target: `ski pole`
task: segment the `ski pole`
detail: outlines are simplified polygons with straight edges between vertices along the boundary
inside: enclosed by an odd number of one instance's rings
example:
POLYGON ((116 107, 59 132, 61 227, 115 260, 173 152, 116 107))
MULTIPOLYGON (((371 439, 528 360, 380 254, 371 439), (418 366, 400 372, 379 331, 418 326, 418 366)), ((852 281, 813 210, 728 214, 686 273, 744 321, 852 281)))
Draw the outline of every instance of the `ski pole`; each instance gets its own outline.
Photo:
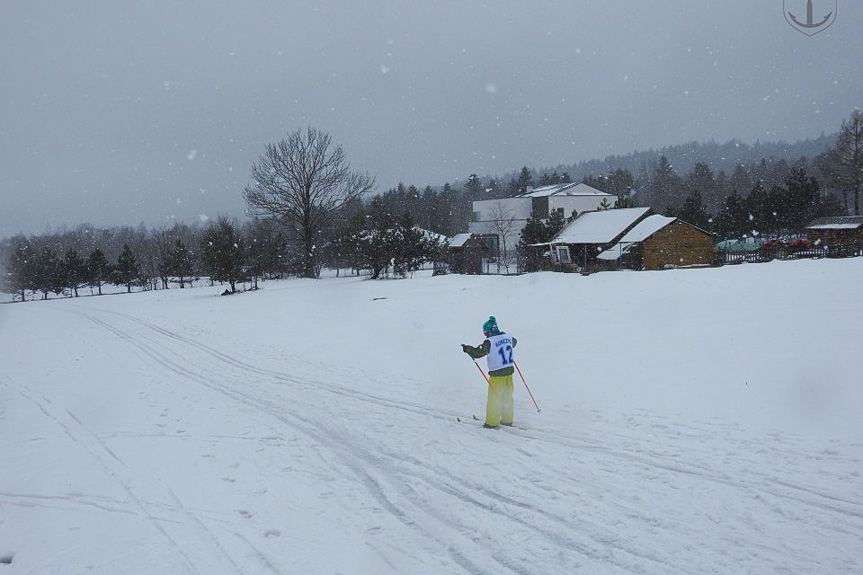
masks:
POLYGON ((537 412, 541 411, 522 373, 517 363, 513 362, 530 396, 535 406, 536 406, 537 412))
POLYGON ((499 396, 499 391, 494 388, 490 382, 490 380, 474 358, 471 358, 474 363, 486 381, 488 385, 490 390, 499 396))
POLYGON ((493 389, 492 387, 489 379, 476 360, 472 358, 474 363, 488 384, 491 389, 493 389))

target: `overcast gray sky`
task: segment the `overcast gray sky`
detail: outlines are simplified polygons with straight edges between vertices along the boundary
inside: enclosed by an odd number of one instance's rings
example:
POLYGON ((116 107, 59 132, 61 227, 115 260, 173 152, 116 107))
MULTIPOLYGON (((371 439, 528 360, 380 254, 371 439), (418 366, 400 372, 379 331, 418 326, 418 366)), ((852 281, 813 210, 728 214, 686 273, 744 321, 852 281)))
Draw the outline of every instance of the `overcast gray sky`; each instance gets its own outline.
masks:
MULTIPOLYGON (((525 165, 539 168, 697 140, 796 140, 836 131, 855 106, 863 107, 863 2, 856 0, 814 0, 816 16, 839 8, 834 25, 811 38, 790 27, 783 15, 783 0, 639 0, 567 1, 371 0, 272 1, 154 0, 133 3, 114 0, 6 2, 0 34, 0 237, 81 224, 170 226, 173 222, 242 214, 241 190, 249 180, 249 168, 267 144, 309 124, 330 133, 345 149, 354 169, 375 174, 381 191, 402 182, 420 185, 462 181, 470 174, 499 175, 525 165)), ((805 20, 807 0, 784 0, 789 9, 805 20)))

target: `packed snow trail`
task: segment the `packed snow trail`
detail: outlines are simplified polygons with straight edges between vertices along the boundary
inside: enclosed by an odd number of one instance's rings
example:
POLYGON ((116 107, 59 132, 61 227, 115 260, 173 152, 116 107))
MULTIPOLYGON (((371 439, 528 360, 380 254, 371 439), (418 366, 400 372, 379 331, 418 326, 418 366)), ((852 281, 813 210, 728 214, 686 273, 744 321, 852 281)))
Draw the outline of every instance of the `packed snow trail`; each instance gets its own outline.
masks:
MULTIPOLYGON (((463 385, 447 394, 427 395, 428 381, 401 366, 418 364, 420 357, 407 357, 380 371, 338 361, 338 347, 354 341, 364 319, 362 306, 346 330, 321 333, 321 353, 288 354, 293 342, 254 336, 230 310, 211 323, 204 310, 214 302, 193 292, 161 295, 182 300, 184 313, 153 311, 160 303, 150 294, 5 306, 1 345, 16 352, 0 373, 0 454, 15 473, 0 475, 0 555, 13 555, 9 573, 151 573, 155 565, 161 573, 440 573, 453 574, 581 572, 656 574, 799 572, 859 573, 863 543, 863 499, 859 479, 862 449, 859 440, 813 440, 785 432, 758 433, 729 419, 695 420, 644 410, 621 411, 595 406, 578 410, 546 408, 538 415, 522 395, 519 416, 528 429, 487 430, 455 421, 482 388, 463 385)), ((230 305, 256 305, 286 294, 275 290, 230 305)), ((378 333, 376 342, 385 346, 399 334, 378 333)))

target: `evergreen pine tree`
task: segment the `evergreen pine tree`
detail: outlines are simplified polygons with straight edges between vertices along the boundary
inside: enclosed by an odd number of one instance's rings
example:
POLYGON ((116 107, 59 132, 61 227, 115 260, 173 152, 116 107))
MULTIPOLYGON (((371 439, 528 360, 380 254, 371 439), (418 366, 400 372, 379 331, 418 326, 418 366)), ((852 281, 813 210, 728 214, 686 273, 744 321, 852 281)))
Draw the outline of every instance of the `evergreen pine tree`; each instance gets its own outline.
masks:
POLYGON ((520 234, 519 248, 524 249, 533 244, 544 242, 546 237, 546 226, 543 218, 531 215, 527 220, 520 234))
POLYGON ((428 242, 420 229, 416 227, 410 213, 405 211, 399 220, 392 235, 392 242, 391 246, 393 267, 394 274, 400 277, 405 277, 410 273, 419 269, 430 256, 428 242))
POLYGON ((484 199, 485 194, 485 190, 478 175, 474 173, 469 176, 465 184, 465 190, 466 198, 470 201, 472 201, 484 199))
POLYGON ((35 279, 37 271, 37 256, 31 243, 25 236, 20 235, 12 238, 11 243, 11 250, 9 256, 8 270, 9 276, 9 286, 13 293, 20 293, 22 302, 26 300, 26 291, 29 289, 35 289, 35 279))
POLYGON ((34 288, 43 293, 43 300, 48 300, 48 294, 53 292, 59 295, 63 293, 64 288, 60 266, 60 262, 55 253, 49 246, 43 246, 37 257, 34 269, 34 288))
POLYGON ((745 200, 735 191, 732 194, 726 197, 717 215, 714 219, 714 230, 720 238, 725 239, 739 238, 747 233, 749 224, 749 213, 747 209, 745 200))
POLYGON ((684 221, 704 230, 710 230, 710 217, 705 208, 700 191, 694 188, 686 197, 681 208, 676 214, 677 217, 684 221))
POLYGON ((517 180, 515 180, 516 194, 523 194, 527 192, 527 187, 534 187, 534 181, 530 170, 525 165, 521 170, 517 180))
MULTIPOLYGON (((242 281, 246 254, 246 241, 232 221, 224 217, 220 217, 217 222, 211 225, 205 232, 202 238, 202 265, 213 281, 226 282, 230 285, 230 293, 236 293, 236 282, 242 281)), ((318 277, 316 272, 313 277, 318 277)))
POLYGON ((749 218, 748 231, 755 236, 769 234, 774 228, 774 217, 773 201, 768 191, 760 180, 755 185, 746 198, 745 203, 749 218))
POLYGON ((392 242, 390 235, 395 224, 395 220, 389 210, 379 198, 374 198, 370 204, 365 219, 365 225, 359 232, 355 241, 359 247, 364 266, 371 270, 371 279, 377 279, 388 270, 392 257, 391 246, 392 242))
POLYGON ((649 205, 658 211, 665 211, 676 208, 680 184, 680 179, 665 155, 661 155, 659 164, 655 166, 651 174, 648 186, 648 199, 649 205))
POLYGON ((78 288, 86 285, 86 278, 87 274, 86 263, 76 250, 70 248, 65 254, 60 266, 60 270, 61 276, 64 286, 70 288, 70 295, 74 293, 74 297, 78 297, 78 288))
POLYGON ((808 176, 805 164, 793 167, 785 182, 786 198, 786 205, 783 211, 783 226, 788 232, 793 234, 802 233, 807 225, 815 218, 819 216, 820 200, 821 195, 819 182, 813 177, 808 176))
POLYGON ((102 296, 102 285, 110 280, 111 268, 104 254, 100 248, 96 247, 88 257, 86 265, 86 281, 89 286, 98 288, 98 294, 102 296))
POLYGON ((554 210, 550 215, 546 223, 545 238, 543 241, 550 241, 571 221, 577 217, 577 213, 573 212, 572 218, 568 220, 563 214, 562 211, 554 210))
POLYGON ((140 279, 141 271, 141 267, 128 244, 124 244, 122 252, 118 258, 118 262, 113 269, 113 281, 114 285, 125 285, 127 288, 127 294, 131 292, 132 285, 140 279))
POLYGON ((165 262, 163 263, 165 272, 169 275, 178 279, 181 289, 185 288, 185 283, 190 279, 194 272, 193 256, 183 241, 177 238, 172 246, 168 249, 165 262))

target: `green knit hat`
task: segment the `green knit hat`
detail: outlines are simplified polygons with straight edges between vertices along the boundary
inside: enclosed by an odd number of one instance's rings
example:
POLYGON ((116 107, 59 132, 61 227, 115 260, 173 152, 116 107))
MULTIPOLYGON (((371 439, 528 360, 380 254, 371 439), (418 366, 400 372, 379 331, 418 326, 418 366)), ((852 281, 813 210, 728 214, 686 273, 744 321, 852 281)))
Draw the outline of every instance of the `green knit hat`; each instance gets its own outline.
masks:
POLYGON ((495 316, 490 316, 488 320, 484 323, 483 328, 483 332, 486 336, 500 333, 495 316))

